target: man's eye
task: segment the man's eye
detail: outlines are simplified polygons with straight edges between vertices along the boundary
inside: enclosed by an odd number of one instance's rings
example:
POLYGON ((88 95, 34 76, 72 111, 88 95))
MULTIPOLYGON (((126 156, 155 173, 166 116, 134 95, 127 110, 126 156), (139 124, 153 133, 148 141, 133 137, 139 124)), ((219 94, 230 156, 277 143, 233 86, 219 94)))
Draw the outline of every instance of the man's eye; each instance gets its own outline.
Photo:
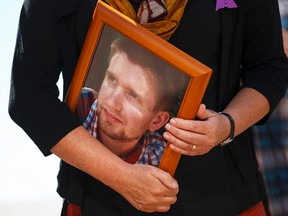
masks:
POLYGON ((109 83, 110 84, 114 86, 117 86, 117 83, 115 79, 113 78, 115 77, 109 76, 108 75, 107 79, 109 83))
POLYGON ((135 100, 139 100, 139 98, 135 93, 131 92, 127 94, 128 96, 135 100))

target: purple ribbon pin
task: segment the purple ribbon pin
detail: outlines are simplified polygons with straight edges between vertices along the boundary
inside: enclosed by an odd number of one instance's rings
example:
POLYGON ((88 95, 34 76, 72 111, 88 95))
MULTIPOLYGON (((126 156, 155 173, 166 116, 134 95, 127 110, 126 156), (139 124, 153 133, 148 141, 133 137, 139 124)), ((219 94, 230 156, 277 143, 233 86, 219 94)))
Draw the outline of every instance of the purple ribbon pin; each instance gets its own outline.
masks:
POLYGON ((235 0, 216 0, 216 11, 218 11, 218 10, 226 7, 229 8, 236 8, 238 7, 234 1, 235 0))

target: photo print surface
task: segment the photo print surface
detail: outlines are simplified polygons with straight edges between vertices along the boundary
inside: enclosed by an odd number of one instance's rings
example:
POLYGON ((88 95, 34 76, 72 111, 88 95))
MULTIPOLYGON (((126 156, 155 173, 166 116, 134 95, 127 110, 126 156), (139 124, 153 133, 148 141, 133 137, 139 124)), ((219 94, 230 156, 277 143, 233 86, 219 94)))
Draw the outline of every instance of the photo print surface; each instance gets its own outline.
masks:
POLYGON ((84 43, 66 99, 66 103, 72 111, 76 113, 84 127, 96 138, 109 149, 127 162, 149 164, 160 167, 173 175, 181 155, 171 150, 162 136, 165 124, 173 117, 178 117, 190 119, 195 118, 197 110, 200 104, 212 72, 208 67, 147 30, 104 3, 99 1, 96 7, 92 21, 84 43))

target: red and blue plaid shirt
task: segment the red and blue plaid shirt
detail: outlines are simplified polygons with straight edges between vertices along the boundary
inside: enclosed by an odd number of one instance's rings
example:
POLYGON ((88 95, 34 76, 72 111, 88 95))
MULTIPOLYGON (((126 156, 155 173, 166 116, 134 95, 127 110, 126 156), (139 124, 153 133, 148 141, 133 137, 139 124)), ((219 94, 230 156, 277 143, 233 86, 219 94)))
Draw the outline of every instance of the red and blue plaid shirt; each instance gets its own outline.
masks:
MULTIPOLYGON (((155 166, 158 166, 166 146, 166 142, 162 136, 159 133, 147 131, 139 141, 137 145, 142 146, 128 156, 125 160, 130 163, 147 164, 155 166)), ((80 95, 78 103, 76 108, 76 112, 81 122, 86 130, 88 130, 90 134, 97 138, 97 123, 98 117, 96 113, 97 107, 97 93, 89 88, 83 88, 80 95)))

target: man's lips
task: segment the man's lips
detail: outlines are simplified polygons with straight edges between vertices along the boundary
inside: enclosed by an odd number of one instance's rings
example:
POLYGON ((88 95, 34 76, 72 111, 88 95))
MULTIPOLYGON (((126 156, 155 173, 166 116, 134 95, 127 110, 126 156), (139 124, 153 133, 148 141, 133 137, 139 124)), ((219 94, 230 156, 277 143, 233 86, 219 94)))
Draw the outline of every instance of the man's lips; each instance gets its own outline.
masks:
POLYGON ((110 123, 117 123, 122 122, 118 116, 117 118, 117 116, 110 112, 106 109, 104 109, 104 112, 107 119, 110 123))

